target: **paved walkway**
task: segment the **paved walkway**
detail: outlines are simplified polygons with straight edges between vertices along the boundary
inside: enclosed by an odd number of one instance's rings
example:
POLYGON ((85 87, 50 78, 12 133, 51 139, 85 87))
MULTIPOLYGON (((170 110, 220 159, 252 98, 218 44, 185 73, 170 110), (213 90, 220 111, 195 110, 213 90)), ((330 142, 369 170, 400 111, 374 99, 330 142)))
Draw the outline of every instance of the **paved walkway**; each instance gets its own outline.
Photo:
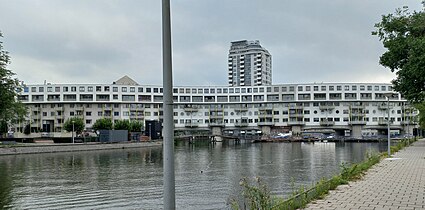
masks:
POLYGON ((397 153, 391 158, 382 160, 381 162, 371 168, 361 180, 349 183, 349 185, 344 185, 340 186, 329 194, 324 200, 318 200, 308 205, 306 209, 399 209, 425 209, 425 139, 421 139, 412 145, 397 153))

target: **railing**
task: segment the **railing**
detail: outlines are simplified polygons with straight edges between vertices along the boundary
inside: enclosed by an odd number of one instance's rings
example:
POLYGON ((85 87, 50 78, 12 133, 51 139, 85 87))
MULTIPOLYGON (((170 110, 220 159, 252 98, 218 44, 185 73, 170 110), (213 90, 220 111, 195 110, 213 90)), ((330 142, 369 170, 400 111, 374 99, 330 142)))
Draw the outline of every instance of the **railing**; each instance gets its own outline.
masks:
POLYGON ((185 122, 185 127, 193 127, 191 128, 195 127, 198 127, 199 125, 199 123, 197 122, 185 122))
POLYGON ((333 121, 320 121, 320 125, 323 126, 332 126, 336 123, 333 121))
POLYGON ((257 122, 257 125, 260 126, 274 126, 275 123, 273 122, 257 122))
POLYGON ((288 121, 287 124, 290 125, 303 125, 306 123, 303 121, 288 121))
POLYGON ((349 124, 352 125, 365 125, 366 123, 366 121, 360 120, 352 120, 354 121, 350 121, 349 124))
POLYGON ((249 125, 248 122, 235 122, 234 126, 235 125, 237 127, 245 127, 249 125))

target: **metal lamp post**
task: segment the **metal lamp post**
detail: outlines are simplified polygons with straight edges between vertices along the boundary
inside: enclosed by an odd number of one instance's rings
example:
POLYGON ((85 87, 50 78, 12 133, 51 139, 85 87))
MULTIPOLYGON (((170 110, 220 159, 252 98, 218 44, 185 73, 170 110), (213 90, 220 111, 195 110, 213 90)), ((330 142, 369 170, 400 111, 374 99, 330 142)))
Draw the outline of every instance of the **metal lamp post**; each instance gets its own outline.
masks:
POLYGON ((74 125, 75 121, 73 119, 72 121, 72 142, 74 145, 74 125))
POLYGON ((389 101, 390 97, 395 93, 389 92, 391 93, 385 93, 384 95, 387 99, 387 108, 388 112, 387 119, 387 132, 388 148, 388 158, 392 157, 391 156, 391 152, 390 147, 391 146, 390 139, 390 108, 389 101))
POLYGON ((163 104, 164 111, 163 132, 163 159, 164 163, 163 167, 164 173, 164 210, 171 210, 176 208, 175 203, 175 185, 174 162, 174 137, 173 131, 174 127, 173 116, 173 97, 172 66, 171 33, 170 3, 170 0, 162 0, 162 27, 163 71, 163 91, 164 95, 163 104))

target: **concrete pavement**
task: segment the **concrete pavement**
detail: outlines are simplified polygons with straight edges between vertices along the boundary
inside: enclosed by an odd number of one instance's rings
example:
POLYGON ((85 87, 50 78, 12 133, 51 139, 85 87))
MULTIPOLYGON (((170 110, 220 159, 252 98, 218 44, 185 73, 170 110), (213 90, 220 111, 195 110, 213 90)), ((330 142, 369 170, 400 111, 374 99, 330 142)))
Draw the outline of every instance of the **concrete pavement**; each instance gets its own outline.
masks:
POLYGON ((322 200, 318 200, 314 201, 305 208, 310 210, 319 209, 374 209, 378 210, 383 209, 425 209, 425 139, 421 139, 410 146, 398 152, 390 158, 385 159, 371 168, 361 180, 351 182, 347 185, 341 185, 336 190, 332 191, 322 200))

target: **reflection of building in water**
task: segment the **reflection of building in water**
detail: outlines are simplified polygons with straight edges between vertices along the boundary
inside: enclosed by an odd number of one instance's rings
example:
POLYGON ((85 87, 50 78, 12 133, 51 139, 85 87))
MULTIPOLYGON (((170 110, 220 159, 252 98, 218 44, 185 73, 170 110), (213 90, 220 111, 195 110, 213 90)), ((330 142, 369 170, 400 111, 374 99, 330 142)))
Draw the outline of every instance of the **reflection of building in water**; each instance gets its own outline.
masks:
MULTIPOLYGON (((215 135, 225 134, 230 135, 272 135, 279 132, 287 132, 291 131, 294 136, 300 136, 305 132, 331 134, 338 136, 355 137, 385 135, 387 130, 387 102, 383 94, 393 90, 391 84, 375 83, 307 83, 303 84, 285 84, 262 86, 229 87, 225 86, 188 86, 174 87, 174 124, 176 132, 189 133, 202 133, 209 132, 215 135)), ((29 110, 26 120, 16 125, 17 134, 15 137, 23 136, 22 131, 26 124, 30 125, 32 135, 41 135, 35 131, 48 132, 55 136, 65 136, 70 134, 64 131, 63 126, 65 121, 71 117, 83 117, 87 129, 91 128, 97 119, 108 118, 115 120, 150 120, 163 121, 163 90, 161 86, 149 85, 140 85, 126 76, 119 80, 110 84, 47 84, 26 85, 19 97, 29 110)), ((416 124, 414 120, 417 113, 400 94, 394 94, 390 101, 390 124, 392 132, 403 134, 408 133, 412 134, 416 124)))

